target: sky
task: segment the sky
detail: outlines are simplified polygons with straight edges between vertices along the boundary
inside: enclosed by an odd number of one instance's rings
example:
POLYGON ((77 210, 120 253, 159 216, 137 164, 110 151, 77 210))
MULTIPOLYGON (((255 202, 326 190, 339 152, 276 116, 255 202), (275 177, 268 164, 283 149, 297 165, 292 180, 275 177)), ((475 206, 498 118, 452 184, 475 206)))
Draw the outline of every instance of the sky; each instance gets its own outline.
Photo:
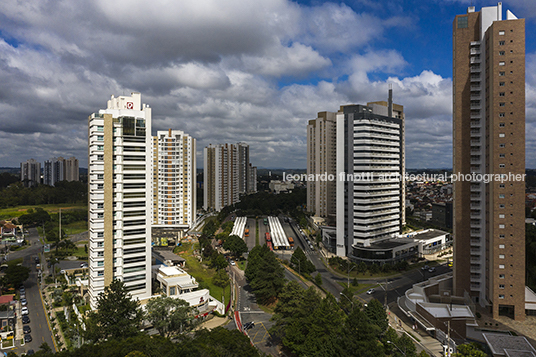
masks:
MULTIPOLYGON (((389 84, 393 86, 394 102, 404 106, 406 118, 406 168, 452 168, 452 22, 455 15, 466 13, 468 6, 496 6, 497 2, 478 0, 352 0, 343 2, 268 0, 113 0, 1 0, 0 8, 0 167, 16 167, 31 158, 41 161, 58 156, 79 158, 80 167, 87 167, 87 117, 105 107, 109 97, 141 92, 142 101, 152 107, 153 131, 170 129, 182 130, 197 139, 197 166, 203 167, 202 148, 209 144, 245 142, 249 144, 252 165, 265 168, 306 168, 306 124, 321 111, 337 111, 341 104, 359 104, 387 99, 389 84)), ((536 0, 511 0, 503 2, 503 10, 510 9, 517 17, 526 19, 526 116, 527 168, 536 168, 536 0)))

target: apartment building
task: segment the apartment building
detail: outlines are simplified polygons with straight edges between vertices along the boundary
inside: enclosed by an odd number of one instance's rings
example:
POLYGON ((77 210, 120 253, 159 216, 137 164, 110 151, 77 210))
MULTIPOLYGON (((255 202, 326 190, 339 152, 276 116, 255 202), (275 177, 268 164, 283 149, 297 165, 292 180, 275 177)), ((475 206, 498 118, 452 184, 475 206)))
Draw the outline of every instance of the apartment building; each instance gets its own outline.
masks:
POLYGON ((68 159, 64 159, 63 157, 58 157, 56 158, 52 158, 44 162, 43 175, 43 184, 51 186, 55 186, 56 183, 62 181, 79 181, 79 166, 78 159, 72 157, 68 159))
POLYGON ((152 179, 151 150, 152 146, 151 131, 151 108, 141 102, 141 93, 132 93, 131 96, 111 97, 105 108, 89 116, 88 123, 89 150, 88 169, 89 201, 89 294, 91 307, 95 310, 98 296, 114 279, 122 280, 133 298, 142 300, 151 296, 151 215, 152 179))
POLYGON ((472 5, 465 14, 456 16, 453 23, 453 162, 454 174, 462 174, 469 179, 454 182, 454 293, 459 296, 469 295, 474 302, 489 308, 492 315, 506 314, 518 320, 523 320, 525 316, 525 264, 524 181, 516 179, 525 173, 525 20, 517 18, 509 9, 503 19, 502 2, 496 6, 484 7, 477 13, 472 5), (495 175, 489 184, 478 178, 479 174, 495 175))
POLYGON ((251 166, 249 159, 249 146, 243 142, 236 144, 226 144, 210 145, 204 148, 204 210, 210 210, 219 211, 224 207, 239 202, 240 195, 250 193, 256 192, 256 167, 251 166))
POLYGON ((336 164, 336 242, 335 253, 340 256, 348 256, 352 259, 354 247, 360 248, 370 246, 371 244, 397 237, 400 233, 404 218, 405 205, 404 190, 404 115, 402 105, 392 104, 392 90, 389 90, 389 102, 371 102, 366 105, 342 105, 336 116, 336 146, 335 150, 336 164))
MULTIPOLYGON (((310 120, 307 126, 307 174, 326 178, 330 175, 336 175, 336 157, 335 152, 337 143, 336 140, 336 117, 337 113, 324 111, 325 112, 319 112, 316 119, 310 120)), ((328 223, 335 224, 336 210, 336 180, 327 180, 307 181, 307 211, 311 212, 316 216, 325 218, 328 223)))
POLYGON ((182 131, 169 129, 168 131, 158 131, 157 135, 153 137, 153 206, 152 223, 153 227, 186 229, 191 229, 196 217, 196 140, 182 131))
POLYGON ((33 158, 27 161, 20 164, 21 180, 26 187, 33 187, 39 185, 41 181, 41 163, 36 161, 33 158))

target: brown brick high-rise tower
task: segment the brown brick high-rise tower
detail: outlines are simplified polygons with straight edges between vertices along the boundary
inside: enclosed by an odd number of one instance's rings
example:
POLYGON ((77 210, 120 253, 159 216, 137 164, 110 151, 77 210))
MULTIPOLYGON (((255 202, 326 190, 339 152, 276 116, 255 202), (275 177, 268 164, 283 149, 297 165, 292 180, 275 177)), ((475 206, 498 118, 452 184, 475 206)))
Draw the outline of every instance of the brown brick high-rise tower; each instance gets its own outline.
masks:
POLYGON ((495 6, 482 8, 480 12, 475 12, 474 6, 469 8, 467 14, 456 16, 453 25, 453 137, 454 151, 453 164, 454 174, 464 174, 464 181, 458 175, 454 187, 454 293, 460 297, 467 293, 475 303, 489 307, 494 317, 504 313, 520 320, 525 319, 525 226, 524 222, 525 126, 525 20, 516 18, 509 10, 503 20, 502 3, 495 6), (485 177, 494 179, 486 184, 485 177))

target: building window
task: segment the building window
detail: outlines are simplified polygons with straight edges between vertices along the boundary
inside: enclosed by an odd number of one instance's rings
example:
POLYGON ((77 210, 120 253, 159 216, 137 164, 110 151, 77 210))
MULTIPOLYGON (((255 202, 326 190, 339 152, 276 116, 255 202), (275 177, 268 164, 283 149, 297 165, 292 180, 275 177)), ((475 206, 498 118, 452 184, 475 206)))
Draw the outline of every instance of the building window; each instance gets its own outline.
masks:
POLYGON ((104 246, 104 242, 97 242, 97 247, 99 248, 104 246))
POLYGON ((504 254, 500 254, 499 257, 499 259, 505 259, 505 255, 504 254))
POLYGON ((502 72, 499 72, 499 76, 505 76, 505 72, 504 71, 500 71, 502 72))
POLYGON ((499 66, 504 66, 505 64, 505 62, 504 61, 500 61, 499 64, 499 66))
POLYGON ((97 160, 99 161, 103 161, 104 159, 104 155, 97 155, 97 160))
POLYGON ((503 269, 506 267, 502 264, 500 264, 499 267, 499 269, 503 269))
POLYGON ((499 299, 504 299, 504 295, 503 294, 499 294, 499 299))
POLYGON ((98 261, 97 264, 97 266, 104 266, 104 261, 98 261))
POLYGON ((500 249, 504 249, 505 247, 505 245, 504 244, 500 244, 499 247, 500 249))
POLYGON ((104 271, 101 270, 97 272, 98 274, 96 275, 100 276, 104 276, 104 271))
POLYGON ((500 133, 499 136, 500 137, 502 138, 506 136, 505 135, 504 133, 500 133))
POLYGON ((505 148, 505 144, 500 144, 499 147, 501 148, 505 148))
POLYGON ((506 278, 505 277, 505 275, 503 274, 499 274, 499 278, 502 279, 506 278))
POLYGON ((501 55, 501 56, 505 55, 505 51, 499 51, 499 55, 501 55))
POLYGON ((504 97, 505 96, 505 92, 500 92, 499 95, 500 97, 504 97))
MULTIPOLYGON (((503 184, 499 184, 499 188, 505 188, 505 185, 503 184)), ((503 153, 502 155, 504 155, 503 153)))
POLYGON ((505 102, 500 102, 499 105, 500 107, 504 107, 505 106, 505 102))
POLYGON ((104 127, 102 126, 97 126, 97 131, 103 132, 104 131, 104 127))
POLYGON ((504 224, 500 224, 499 227, 499 229, 504 229, 505 227, 505 225, 504 224))
POLYGON ((505 164, 499 164, 499 168, 505 168, 505 164))
POLYGON ((172 295, 176 295, 176 287, 170 287, 169 290, 170 296, 172 295))
POLYGON ((505 44, 505 41, 499 41, 499 45, 502 46, 505 44))
POLYGON ((503 284, 499 284, 499 289, 504 289, 505 287, 505 285, 503 284))
POLYGON ((505 86, 505 82, 499 82, 499 86, 505 86))
POLYGON ((97 135, 97 140, 100 141, 104 141, 104 136, 99 135, 98 137, 97 135))
POLYGON ((468 28, 468 17, 466 16, 462 16, 464 17, 458 17, 457 24, 457 28, 459 29, 464 28, 468 28))
POLYGON ((499 35, 505 35, 505 31, 504 30, 500 30, 502 31, 499 31, 499 35))
POLYGON ((504 234, 500 234, 499 237, 500 239, 504 239, 505 237, 505 235, 504 234))
POLYGON ((102 180, 100 179, 104 179, 104 174, 97 174, 97 179, 102 180))

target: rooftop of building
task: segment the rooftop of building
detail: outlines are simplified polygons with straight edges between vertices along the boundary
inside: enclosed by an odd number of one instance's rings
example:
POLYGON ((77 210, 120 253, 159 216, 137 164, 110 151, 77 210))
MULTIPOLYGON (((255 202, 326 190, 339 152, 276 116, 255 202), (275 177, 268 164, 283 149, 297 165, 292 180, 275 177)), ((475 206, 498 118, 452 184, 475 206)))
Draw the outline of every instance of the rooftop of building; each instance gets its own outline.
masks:
POLYGON ((488 345, 491 350, 493 356, 497 356, 522 357, 529 356, 533 357, 536 356, 536 351, 524 336, 513 336, 505 334, 487 332, 482 334, 488 345))

